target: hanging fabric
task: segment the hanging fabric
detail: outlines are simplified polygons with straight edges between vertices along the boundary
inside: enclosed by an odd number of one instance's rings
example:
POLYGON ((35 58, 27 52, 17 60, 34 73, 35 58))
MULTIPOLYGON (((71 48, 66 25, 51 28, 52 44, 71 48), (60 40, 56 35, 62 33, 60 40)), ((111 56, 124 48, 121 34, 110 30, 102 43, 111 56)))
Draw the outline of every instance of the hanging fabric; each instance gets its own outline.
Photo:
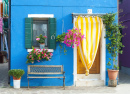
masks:
POLYGON ((86 75, 89 75, 89 70, 92 66, 95 59, 98 48, 101 35, 103 24, 102 20, 101 18, 96 16, 97 17, 91 17, 93 16, 87 17, 82 17, 78 16, 77 21, 76 19, 75 26, 76 28, 81 29, 81 33, 85 35, 86 39, 84 39, 78 47, 78 52, 80 56, 81 61, 86 69, 86 75))
POLYGON ((3 33, 3 20, 0 16, 0 33, 3 33))

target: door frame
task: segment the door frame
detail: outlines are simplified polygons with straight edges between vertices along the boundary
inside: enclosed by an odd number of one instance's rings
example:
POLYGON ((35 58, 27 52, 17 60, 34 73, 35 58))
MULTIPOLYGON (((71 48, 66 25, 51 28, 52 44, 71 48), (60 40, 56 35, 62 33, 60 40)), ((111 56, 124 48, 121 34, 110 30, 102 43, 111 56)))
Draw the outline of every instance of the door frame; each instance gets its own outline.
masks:
MULTIPOLYGON (((104 82, 104 86, 106 82, 106 39, 104 38, 106 33, 105 34, 106 29, 105 31, 105 25, 103 25, 103 30, 101 35, 100 46, 100 76, 101 80, 105 81, 104 82)), ((73 54, 73 74, 74 78, 73 76, 74 86, 76 85, 77 77, 77 49, 76 45, 74 45, 73 54)), ((73 27, 75 27, 75 23, 76 19, 74 16, 73 21, 73 27)), ((100 16, 103 14, 97 14, 95 15, 100 15, 100 16)), ((90 14, 86 14, 84 15, 88 15, 90 14)))

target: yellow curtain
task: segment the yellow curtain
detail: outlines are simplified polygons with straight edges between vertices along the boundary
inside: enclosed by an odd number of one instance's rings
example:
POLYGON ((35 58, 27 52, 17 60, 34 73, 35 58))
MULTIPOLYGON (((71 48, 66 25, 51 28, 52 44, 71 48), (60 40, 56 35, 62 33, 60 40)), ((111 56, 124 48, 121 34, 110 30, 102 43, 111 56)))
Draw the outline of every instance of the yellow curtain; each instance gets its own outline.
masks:
POLYGON ((81 61, 85 67, 86 69, 86 75, 89 75, 89 70, 92 66, 95 59, 98 48, 99 43, 101 35, 103 24, 102 20, 101 18, 96 16, 97 17, 91 17, 93 16, 87 17, 82 17, 78 16, 77 21, 76 19, 75 26, 76 28, 81 29, 81 33, 84 34, 86 39, 82 40, 81 44, 78 47, 78 52, 80 56, 81 61))

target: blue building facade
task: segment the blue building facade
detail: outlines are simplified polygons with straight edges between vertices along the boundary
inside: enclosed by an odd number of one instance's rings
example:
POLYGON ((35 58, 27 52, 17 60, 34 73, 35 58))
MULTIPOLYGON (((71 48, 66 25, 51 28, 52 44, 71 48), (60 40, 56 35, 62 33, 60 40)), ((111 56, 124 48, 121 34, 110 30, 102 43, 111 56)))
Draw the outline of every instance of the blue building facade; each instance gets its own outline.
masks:
MULTIPOLYGON (((27 65, 31 65, 26 63, 27 60, 26 57, 28 53, 26 48, 25 47, 25 18, 29 17, 28 16, 28 14, 54 14, 54 16, 57 20, 57 27, 56 36, 60 34, 62 34, 62 23, 64 20, 64 32, 67 32, 67 30, 73 28, 72 17, 72 13, 87 13, 87 9, 92 9, 93 11, 93 13, 97 13, 102 14, 113 12, 117 12, 117 0, 21 0, 11 0, 11 61, 10 63, 11 69, 24 69, 25 73, 22 78, 21 81, 21 86, 26 86, 28 85, 27 80, 27 65)), ((36 63, 34 64, 37 65, 64 65, 64 69, 66 78, 66 83, 65 81, 66 86, 70 86, 74 85, 73 64, 73 50, 72 48, 68 48, 66 47, 68 50, 66 55, 60 53, 60 48, 58 42, 56 45, 56 48, 53 53, 53 57, 52 57, 51 61, 47 61, 36 63)), ((62 86, 62 80, 56 79, 35 79, 30 81, 30 86, 62 86)), ((108 60, 111 56, 106 49, 106 65, 108 61, 108 60)), ((107 69, 106 72, 106 86, 108 83, 109 78, 108 80, 107 69)), ((10 82, 11 82, 10 85, 13 86, 13 80, 11 77, 10 82)), ((106 40, 106 44, 107 43, 110 41, 106 40)))

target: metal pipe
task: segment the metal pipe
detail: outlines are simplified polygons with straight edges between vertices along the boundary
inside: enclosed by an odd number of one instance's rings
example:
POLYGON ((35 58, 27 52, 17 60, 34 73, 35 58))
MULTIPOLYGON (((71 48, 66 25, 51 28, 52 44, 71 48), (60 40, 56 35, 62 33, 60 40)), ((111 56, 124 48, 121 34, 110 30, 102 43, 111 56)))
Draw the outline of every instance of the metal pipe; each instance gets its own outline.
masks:
MULTIPOLYGON (((8 31, 8 45, 9 53, 8 66, 8 70, 10 70, 11 66, 10 68, 11 62, 11 53, 10 55, 11 51, 11 0, 9 0, 9 13, 8 26, 9 30, 8 31)), ((8 77, 9 79, 8 80, 8 84, 10 84, 10 76, 8 77)))

